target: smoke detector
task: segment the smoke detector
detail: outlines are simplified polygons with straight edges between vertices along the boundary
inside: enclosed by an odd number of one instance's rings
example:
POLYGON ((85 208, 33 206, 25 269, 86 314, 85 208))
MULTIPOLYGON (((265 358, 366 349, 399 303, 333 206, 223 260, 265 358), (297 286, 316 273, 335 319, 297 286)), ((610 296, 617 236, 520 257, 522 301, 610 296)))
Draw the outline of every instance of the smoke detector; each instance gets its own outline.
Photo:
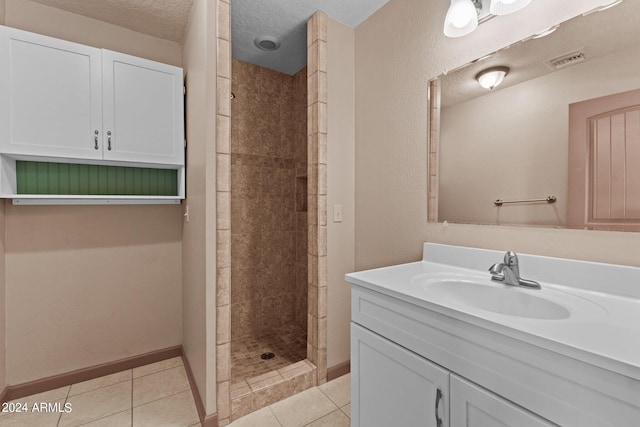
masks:
POLYGON ((277 38, 269 36, 262 36, 254 38, 254 43, 256 47, 264 51, 272 51, 277 50, 280 46, 280 42, 277 38))

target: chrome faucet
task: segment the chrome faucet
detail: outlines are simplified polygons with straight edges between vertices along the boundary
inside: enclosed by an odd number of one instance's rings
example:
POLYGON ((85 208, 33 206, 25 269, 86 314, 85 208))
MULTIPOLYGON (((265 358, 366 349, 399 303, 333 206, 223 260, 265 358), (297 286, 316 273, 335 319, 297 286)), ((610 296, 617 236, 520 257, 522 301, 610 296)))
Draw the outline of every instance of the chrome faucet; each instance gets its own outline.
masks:
POLYGON ((492 280, 502 282, 508 285, 525 287, 535 289, 540 289, 541 287, 539 283, 531 280, 524 279, 520 277, 519 267, 517 254, 512 251, 507 251, 504 257, 503 263, 494 263, 489 269, 492 280))

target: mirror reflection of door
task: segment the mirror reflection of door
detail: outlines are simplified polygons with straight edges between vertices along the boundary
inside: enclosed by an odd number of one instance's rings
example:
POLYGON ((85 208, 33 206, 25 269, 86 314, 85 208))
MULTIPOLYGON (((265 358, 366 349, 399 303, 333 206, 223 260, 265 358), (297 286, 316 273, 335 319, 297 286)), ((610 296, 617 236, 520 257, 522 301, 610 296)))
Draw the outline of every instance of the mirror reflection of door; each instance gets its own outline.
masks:
POLYGON ((568 227, 575 228, 606 230, 640 231, 640 89, 575 103, 569 105, 569 156, 568 227))

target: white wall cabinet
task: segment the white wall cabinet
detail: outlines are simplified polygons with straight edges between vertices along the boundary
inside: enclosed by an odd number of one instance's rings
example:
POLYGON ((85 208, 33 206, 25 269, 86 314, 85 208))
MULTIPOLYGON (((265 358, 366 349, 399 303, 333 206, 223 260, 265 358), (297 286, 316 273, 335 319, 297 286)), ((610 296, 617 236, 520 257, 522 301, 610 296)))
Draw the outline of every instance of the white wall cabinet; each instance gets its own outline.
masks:
POLYGON ((95 135, 94 131, 102 132, 102 106, 101 51, 95 48, 0 26, 0 153, 91 159, 102 159, 101 134, 95 135))
POLYGON ((7 27, 0 27, 0 197, 16 196, 15 160, 63 163, 84 163, 102 165, 178 170, 179 199, 184 198, 184 122, 183 73, 181 68, 124 54, 83 45, 7 27))
POLYGON ((130 161, 180 165, 184 164, 183 131, 183 83, 182 72, 180 68, 106 50, 102 50, 103 103, 103 150, 105 159, 117 161, 130 161))
POLYGON ((0 153, 15 154, 180 165, 184 163, 183 85, 182 70, 177 67, 106 50, 99 49, 6 27, 0 27, 0 68, 3 76, 0 91, 0 153))

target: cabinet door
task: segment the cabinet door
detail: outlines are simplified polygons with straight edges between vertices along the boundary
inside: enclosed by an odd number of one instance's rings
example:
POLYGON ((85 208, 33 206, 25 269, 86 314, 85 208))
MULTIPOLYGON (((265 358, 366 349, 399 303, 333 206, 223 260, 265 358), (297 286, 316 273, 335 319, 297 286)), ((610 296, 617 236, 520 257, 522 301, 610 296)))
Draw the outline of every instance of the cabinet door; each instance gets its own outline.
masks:
POLYGON ((550 427, 555 425, 520 407, 452 373, 450 379, 450 405, 451 427, 550 427))
POLYGON ((351 331, 352 395, 351 411, 352 415, 352 427, 387 427, 391 426, 414 427, 448 427, 448 404, 449 386, 448 371, 352 322, 351 331))
POLYGON ((5 153, 93 159, 102 157, 101 137, 102 121, 101 53, 99 49, 10 28, 0 26, 0 152, 5 153))
POLYGON ((105 138, 104 159, 112 160, 182 165, 184 161, 183 76, 180 68, 106 50, 103 50, 104 126, 105 138))

